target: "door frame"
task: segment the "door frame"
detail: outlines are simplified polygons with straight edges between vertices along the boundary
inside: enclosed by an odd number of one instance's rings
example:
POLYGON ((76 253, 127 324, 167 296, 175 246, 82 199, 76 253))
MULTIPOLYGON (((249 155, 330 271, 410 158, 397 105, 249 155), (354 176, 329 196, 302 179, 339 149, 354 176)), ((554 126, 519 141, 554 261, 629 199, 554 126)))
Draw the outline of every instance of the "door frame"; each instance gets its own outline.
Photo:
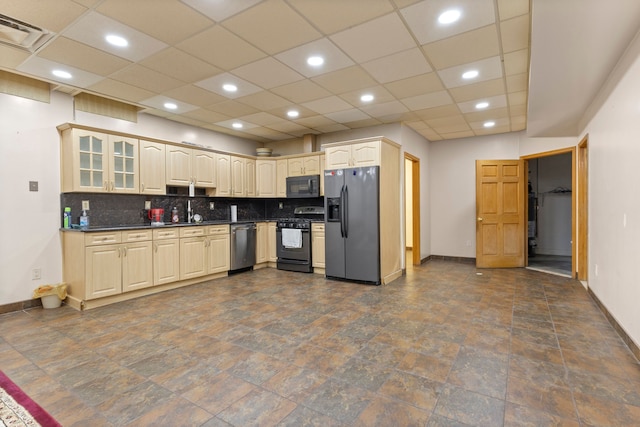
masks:
POLYGON ((584 281, 588 280, 588 135, 587 133, 578 145, 577 174, 578 189, 577 200, 577 217, 578 222, 577 237, 578 241, 577 264, 577 279, 584 281))
MULTIPOLYGON (((571 277, 577 277, 576 264, 577 245, 576 232, 577 229, 576 224, 576 172, 576 147, 569 147, 565 148, 519 157, 525 161, 562 154, 571 153, 571 174, 572 180, 571 203, 571 236, 572 241, 571 248, 572 255, 571 256, 571 277)), ((525 226, 525 241, 529 240, 527 234, 528 230, 525 226)), ((528 198, 525 198, 525 209, 528 209, 528 198)), ((528 257, 525 257, 525 264, 528 265, 528 257)))
MULTIPOLYGON (((412 265, 421 265, 420 238, 420 159, 417 157, 405 151, 404 154, 404 160, 410 161, 412 165, 411 172, 412 191, 411 195, 412 207, 412 238, 413 242, 412 249, 412 265)), ((406 189, 405 187, 404 196, 404 205, 406 209, 406 189)), ((404 168, 405 182, 407 173, 406 168, 404 168)), ((404 234, 406 237, 406 223, 404 234)), ((405 260, 405 269, 406 265, 407 260, 405 260)))

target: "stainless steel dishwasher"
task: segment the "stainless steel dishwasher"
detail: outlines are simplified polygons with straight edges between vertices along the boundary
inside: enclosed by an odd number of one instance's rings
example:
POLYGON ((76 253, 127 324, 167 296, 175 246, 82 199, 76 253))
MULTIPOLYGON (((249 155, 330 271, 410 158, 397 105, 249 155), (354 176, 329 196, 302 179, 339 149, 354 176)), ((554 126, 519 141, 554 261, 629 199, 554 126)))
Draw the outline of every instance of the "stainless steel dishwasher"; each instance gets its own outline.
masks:
POLYGON ((230 256, 231 254, 230 267, 231 271, 251 268, 255 265, 256 259, 256 223, 243 223, 241 224, 232 224, 230 227, 230 256))

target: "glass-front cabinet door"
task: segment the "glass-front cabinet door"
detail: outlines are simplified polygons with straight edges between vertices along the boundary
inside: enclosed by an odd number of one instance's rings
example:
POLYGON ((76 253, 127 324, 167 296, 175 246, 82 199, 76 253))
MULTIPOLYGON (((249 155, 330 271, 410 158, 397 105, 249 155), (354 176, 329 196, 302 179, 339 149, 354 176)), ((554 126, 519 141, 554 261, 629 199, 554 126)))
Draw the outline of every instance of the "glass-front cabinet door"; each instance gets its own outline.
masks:
POLYGON ((115 136, 109 136, 109 146, 110 150, 109 155, 109 178, 108 191, 112 192, 131 193, 139 193, 138 152, 138 140, 130 138, 115 136))
POLYGON ((108 165, 106 157, 107 143, 107 136, 103 134, 79 130, 73 130, 77 148, 78 169, 75 171, 78 173, 77 186, 76 190, 101 192, 108 191, 107 186, 107 177, 104 169, 108 165))

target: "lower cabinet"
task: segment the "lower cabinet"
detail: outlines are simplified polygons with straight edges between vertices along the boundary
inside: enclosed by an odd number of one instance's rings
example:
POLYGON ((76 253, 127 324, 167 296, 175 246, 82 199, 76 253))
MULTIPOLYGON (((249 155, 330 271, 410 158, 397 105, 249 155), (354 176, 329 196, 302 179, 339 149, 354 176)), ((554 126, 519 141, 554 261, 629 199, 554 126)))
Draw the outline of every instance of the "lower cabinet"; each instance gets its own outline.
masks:
POLYGON ((222 225, 218 226, 209 226, 207 230, 208 240, 207 246, 208 258, 208 266, 207 270, 208 274, 212 274, 225 272, 230 269, 230 229, 229 225, 222 225))
POLYGON ((277 263, 277 233, 276 235, 277 227, 277 222, 269 222, 268 225, 267 235, 268 253, 268 261, 272 263, 277 263))
POLYGON ((180 254, 179 233, 177 229, 158 229, 153 231, 153 253, 154 285, 159 285, 174 282, 180 280, 180 254))
POLYGON ((269 261, 268 238, 268 223, 257 223, 256 226, 257 229, 256 234, 256 264, 260 264, 265 263, 269 261))
POLYGON ((219 226, 197 227, 185 227, 180 230, 180 276, 181 280, 189 279, 206 275, 228 271, 230 267, 230 248, 229 225, 221 225, 219 226))
POLYGON ((312 265, 314 268, 318 268, 325 269, 325 223, 312 223, 311 228, 312 236, 312 265))

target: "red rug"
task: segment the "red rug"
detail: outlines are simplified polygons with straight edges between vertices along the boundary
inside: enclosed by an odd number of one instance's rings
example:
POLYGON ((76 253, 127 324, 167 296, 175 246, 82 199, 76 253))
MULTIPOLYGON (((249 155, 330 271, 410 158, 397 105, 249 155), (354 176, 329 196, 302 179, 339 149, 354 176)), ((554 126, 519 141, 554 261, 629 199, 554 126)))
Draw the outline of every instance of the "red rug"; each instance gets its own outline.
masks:
POLYGON ((49 414, 26 394, 0 370, 0 425, 4 425, 8 427, 19 426, 24 426, 61 427, 61 425, 49 414))

